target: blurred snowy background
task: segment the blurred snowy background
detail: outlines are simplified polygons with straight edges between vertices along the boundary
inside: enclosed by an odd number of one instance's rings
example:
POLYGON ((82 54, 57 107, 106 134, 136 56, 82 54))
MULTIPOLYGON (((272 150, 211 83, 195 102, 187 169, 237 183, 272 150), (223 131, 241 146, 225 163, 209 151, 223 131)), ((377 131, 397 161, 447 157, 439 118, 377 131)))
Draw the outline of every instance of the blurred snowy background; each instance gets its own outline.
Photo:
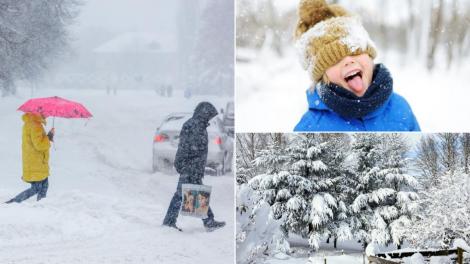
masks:
POLYGON ((233 96, 234 24, 233 19, 234 14, 233 1, 157 1, 143 0, 136 2, 125 0, 87 1, 83 0, 51 1, 40 1, 36 4, 28 5, 20 2, 2 0, 0 4, 0 56, 4 62, 0 70, 0 91, 3 96, 14 94, 22 87, 30 89, 52 88, 65 89, 100 89, 108 91, 127 89, 147 89, 158 90, 162 87, 170 86, 176 90, 188 90, 193 94, 215 94, 233 96))
MULTIPOLYGON (((341 4, 349 11, 360 16, 372 39, 378 47, 378 56, 375 63, 382 62, 389 68, 394 79, 394 90, 408 100, 421 126, 422 131, 429 132, 456 131, 470 131, 470 122, 465 122, 470 114, 470 108, 467 103, 470 93, 466 77, 470 71, 470 0, 367 0, 361 1, 345 0, 327 1, 341 4)), ((292 35, 297 19, 297 10, 298 0, 236 0, 237 13, 236 60, 237 65, 236 78, 236 119, 237 132, 291 132, 307 108, 305 92, 311 83, 306 72, 301 68, 293 43, 292 35)))

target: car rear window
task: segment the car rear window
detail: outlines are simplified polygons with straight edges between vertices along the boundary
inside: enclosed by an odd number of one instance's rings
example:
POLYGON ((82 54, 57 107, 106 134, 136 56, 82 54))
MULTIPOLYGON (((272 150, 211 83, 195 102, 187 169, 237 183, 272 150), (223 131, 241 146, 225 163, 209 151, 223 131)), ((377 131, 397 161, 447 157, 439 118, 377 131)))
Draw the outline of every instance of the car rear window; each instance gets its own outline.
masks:
MULTIPOLYGON (((162 124, 159 130, 162 131, 175 131, 179 132, 181 129, 183 125, 191 116, 189 113, 187 116, 178 116, 170 117, 167 121, 162 124)), ((220 124, 221 122, 219 118, 220 117, 215 117, 209 121, 210 125, 207 129, 208 132, 221 132, 220 124)))
POLYGON ((163 130, 170 131, 180 131, 184 123, 185 122, 192 116, 188 115, 186 116, 177 116, 171 117, 165 122, 161 125, 160 130, 163 131, 163 130))

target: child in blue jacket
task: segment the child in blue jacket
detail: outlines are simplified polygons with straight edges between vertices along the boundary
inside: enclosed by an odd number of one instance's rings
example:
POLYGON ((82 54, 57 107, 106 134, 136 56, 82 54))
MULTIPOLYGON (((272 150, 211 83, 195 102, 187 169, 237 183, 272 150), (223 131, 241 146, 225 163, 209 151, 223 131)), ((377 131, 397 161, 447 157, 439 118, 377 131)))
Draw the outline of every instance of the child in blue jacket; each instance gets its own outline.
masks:
POLYGON ((295 34, 297 40, 296 45, 304 68, 309 72, 314 84, 307 92, 307 97, 309 108, 295 127, 294 131, 420 131, 419 125, 407 101, 399 95, 393 92, 393 80, 387 68, 382 64, 374 65, 373 60, 376 56, 376 49, 368 34, 358 19, 349 15, 344 9, 337 5, 329 5, 323 0, 301 0, 299 8, 299 19, 295 34))

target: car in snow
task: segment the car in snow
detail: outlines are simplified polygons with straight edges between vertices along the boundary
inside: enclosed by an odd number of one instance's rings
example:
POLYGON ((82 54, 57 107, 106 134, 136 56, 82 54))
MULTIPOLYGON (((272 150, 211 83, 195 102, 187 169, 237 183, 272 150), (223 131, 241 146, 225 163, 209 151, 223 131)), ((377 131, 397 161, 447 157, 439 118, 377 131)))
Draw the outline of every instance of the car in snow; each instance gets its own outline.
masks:
MULTIPOLYGON (((176 113, 172 113, 167 116, 156 130, 153 142, 153 172, 174 169, 173 165, 179 141, 179 137, 180 131, 183 125, 188 119, 192 117, 192 113, 186 112, 180 112, 176 113)), ((210 120, 207 128, 208 136, 208 153, 206 169, 206 174, 218 175, 222 175, 232 169, 233 150, 233 138, 227 132, 219 115, 210 120)))

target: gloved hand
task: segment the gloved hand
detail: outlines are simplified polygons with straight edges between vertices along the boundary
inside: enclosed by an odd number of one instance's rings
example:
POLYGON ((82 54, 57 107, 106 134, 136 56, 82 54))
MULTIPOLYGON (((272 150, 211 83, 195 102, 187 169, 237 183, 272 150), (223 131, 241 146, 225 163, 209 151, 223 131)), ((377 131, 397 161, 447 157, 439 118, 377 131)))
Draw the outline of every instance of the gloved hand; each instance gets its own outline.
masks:
POLYGON ((52 142, 55 140, 53 140, 55 133, 55 128, 53 128, 48 132, 47 137, 50 139, 48 140, 52 142))

